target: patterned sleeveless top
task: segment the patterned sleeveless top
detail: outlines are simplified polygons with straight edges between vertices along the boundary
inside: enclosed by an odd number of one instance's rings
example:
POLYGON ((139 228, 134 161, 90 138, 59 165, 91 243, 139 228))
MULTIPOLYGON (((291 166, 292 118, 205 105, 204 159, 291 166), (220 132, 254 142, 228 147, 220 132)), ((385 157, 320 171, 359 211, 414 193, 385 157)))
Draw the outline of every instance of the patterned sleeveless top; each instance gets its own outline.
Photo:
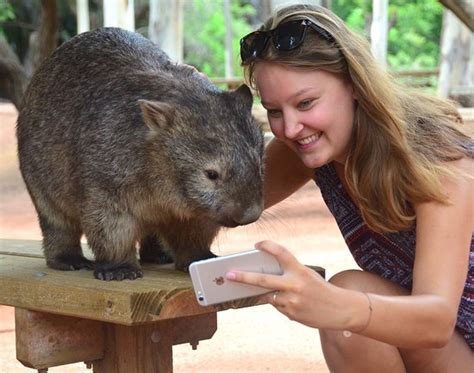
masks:
MULTIPOLYGON (((398 284, 407 290, 411 290, 416 241, 416 229, 415 224, 410 230, 386 234, 380 234, 373 231, 364 223, 359 210, 355 205, 341 183, 333 163, 329 163, 315 170, 315 182, 320 188, 323 199, 334 217, 350 251, 356 262, 363 270, 373 273, 398 284)), ((456 326, 472 349, 474 349, 474 232, 473 234, 470 247, 469 266, 465 285, 460 304, 456 326)))

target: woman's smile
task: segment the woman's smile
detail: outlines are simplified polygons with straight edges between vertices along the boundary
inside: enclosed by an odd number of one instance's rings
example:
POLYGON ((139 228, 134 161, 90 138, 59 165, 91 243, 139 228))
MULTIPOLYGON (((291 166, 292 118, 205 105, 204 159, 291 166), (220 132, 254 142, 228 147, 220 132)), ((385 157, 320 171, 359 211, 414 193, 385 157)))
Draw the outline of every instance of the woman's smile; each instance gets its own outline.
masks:
POLYGON ((317 143, 320 137, 320 133, 318 133, 303 138, 297 141, 301 150, 305 150, 310 148, 316 143, 317 143))

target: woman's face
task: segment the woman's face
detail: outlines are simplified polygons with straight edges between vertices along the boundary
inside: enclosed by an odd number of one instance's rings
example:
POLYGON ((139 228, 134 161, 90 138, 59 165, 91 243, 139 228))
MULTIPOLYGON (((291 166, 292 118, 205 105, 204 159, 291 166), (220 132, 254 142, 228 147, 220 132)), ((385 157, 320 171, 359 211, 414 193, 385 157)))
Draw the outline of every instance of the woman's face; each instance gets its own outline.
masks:
POLYGON ((258 62, 255 69, 255 77, 257 88, 260 94, 262 104, 266 109, 271 129, 274 135, 297 153, 305 165, 309 168, 317 168, 334 160, 344 164, 348 149, 353 127, 355 101, 352 86, 335 75, 322 70, 310 71, 292 68, 279 64, 264 62, 258 62))

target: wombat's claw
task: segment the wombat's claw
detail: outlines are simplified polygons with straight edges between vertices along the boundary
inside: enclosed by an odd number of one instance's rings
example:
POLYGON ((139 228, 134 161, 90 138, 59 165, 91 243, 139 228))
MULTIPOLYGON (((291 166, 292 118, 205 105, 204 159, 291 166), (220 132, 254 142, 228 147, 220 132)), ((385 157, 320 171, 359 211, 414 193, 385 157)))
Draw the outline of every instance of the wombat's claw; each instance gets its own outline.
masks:
POLYGON ((114 268, 98 268, 94 271, 94 275, 96 279, 107 281, 115 280, 120 281, 127 279, 132 280, 143 277, 143 273, 141 269, 135 267, 129 266, 121 266, 114 268))
POLYGON ((52 259, 47 259, 47 263, 48 267, 59 270, 70 271, 74 270, 87 269, 93 269, 93 262, 89 260, 82 256, 62 256, 52 259))

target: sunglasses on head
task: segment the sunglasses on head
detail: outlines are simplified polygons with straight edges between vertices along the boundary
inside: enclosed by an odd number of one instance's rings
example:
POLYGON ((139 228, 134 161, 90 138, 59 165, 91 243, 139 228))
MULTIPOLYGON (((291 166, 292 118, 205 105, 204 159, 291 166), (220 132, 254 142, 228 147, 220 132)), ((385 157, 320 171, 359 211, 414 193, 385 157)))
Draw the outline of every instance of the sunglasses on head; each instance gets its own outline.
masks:
POLYGON ((240 49, 242 64, 245 64, 259 57, 266 48, 271 38, 274 48, 280 51, 289 51, 298 48, 303 42, 306 36, 307 29, 310 28, 317 32, 322 37, 331 43, 335 40, 326 30, 309 20, 304 19, 286 22, 279 25, 274 30, 264 31, 255 31, 243 37, 240 41, 240 49))

